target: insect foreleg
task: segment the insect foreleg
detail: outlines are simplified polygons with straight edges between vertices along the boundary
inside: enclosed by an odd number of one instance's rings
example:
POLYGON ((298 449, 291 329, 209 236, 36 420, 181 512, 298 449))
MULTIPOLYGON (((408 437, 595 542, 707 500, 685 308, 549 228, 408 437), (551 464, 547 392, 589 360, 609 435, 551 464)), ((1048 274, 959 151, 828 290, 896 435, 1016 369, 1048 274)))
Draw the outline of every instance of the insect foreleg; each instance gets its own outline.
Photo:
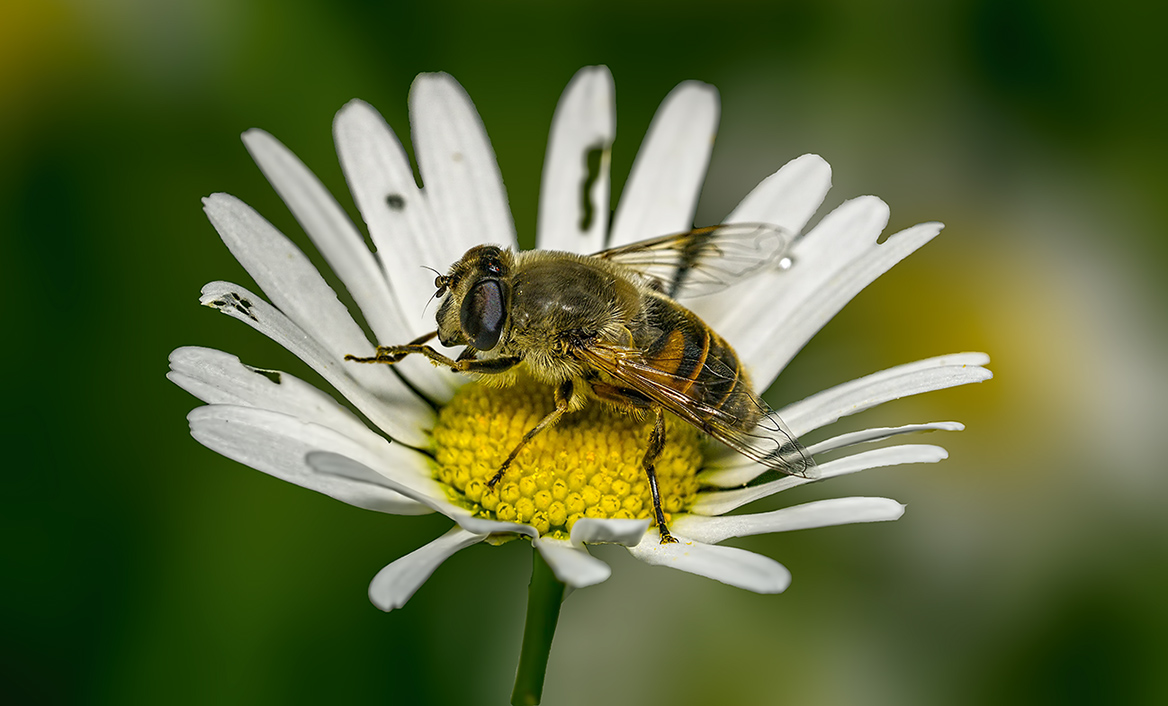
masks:
POLYGON ((525 446, 538 434, 545 429, 555 424, 569 408, 574 392, 574 386, 572 380, 567 380, 555 389, 555 408, 530 430, 524 436, 502 464, 496 473, 487 484, 488 489, 493 489, 502 478, 511 464, 525 446))
POLYGON ((655 404, 652 408, 655 415, 654 426, 649 437, 649 444, 642 462, 645 471, 647 475, 653 502, 655 515, 660 535, 660 544, 676 543, 678 540, 669 533, 662 508, 655 470, 655 462, 664 448, 665 436, 665 418, 663 409, 655 404))
POLYGON ((393 364, 401 360, 410 353, 421 352, 423 348, 430 348, 422 345, 434 338, 439 333, 435 330, 422 335, 414 339, 407 344, 399 346, 378 346, 374 357, 361 357, 350 355, 345 355, 345 360, 356 362, 393 364))
POLYGON ((378 346, 375 355, 370 357, 360 357, 347 354, 344 359, 351 362, 394 364, 400 361, 410 354, 421 354, 443 366, 448 367, 454 372, 467 372, 488 374, 501 373, 515 366, 521 359, 517 357, 503 357, 481 360, 465 356, 466 351, 456 360, 440 353, 424 343, 435 336, 437 332, 431 332, 407 344, 395 346, 378 346))
MULTIPOLYGON (((406 356, 409 353, 402 353, 394 357, 388 356, 382 357, 383 351, 388 351, 389 347, 378 346, 376 356, 369 358, 362 358, 350 355, 347 355, 345 359, 360 362, 377 362, 389 364, 396 363, 406 356)), ((435 330, 422 335, 406 344, 406 346, 399 346, 394 348, 402 348, 408 346, 413 346, 420 347, 435 337, 439 333, 435 330)))

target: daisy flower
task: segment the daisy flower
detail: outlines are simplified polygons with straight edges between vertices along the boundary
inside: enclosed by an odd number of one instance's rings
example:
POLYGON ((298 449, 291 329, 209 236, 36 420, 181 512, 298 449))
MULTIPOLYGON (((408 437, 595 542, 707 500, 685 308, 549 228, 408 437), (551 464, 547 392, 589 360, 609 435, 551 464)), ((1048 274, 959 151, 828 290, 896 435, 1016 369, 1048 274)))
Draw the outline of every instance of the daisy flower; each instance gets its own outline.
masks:
MULTIPOLYGON (((551 390, 521 376, 511 387, 488 387, 412 356, 393 366, 349 363, 345 356, 372 356, 376 346, 405 343, 434 329, 421 315, 435 293, 432 268, 443 271, 473 246, 486 242, 516 248, 515 232, 500 172, 478 113, 461 86, 445 73, 418 76, 409 94, 412 138, 423 186, 419 187, 401 144, 380 115, 364 102, 352 101, 336 115, 334 134, 341 165, 375 250, 317 178, 273 136, 256 129, 243 134, 247 148, 358 307, 368 334, 297 246, 242 201, 223 193, 204 199, 206 213, 228 247, 264 292, 263 298, 234 283, 214 282, 203 288, 201 302, 256 329, 294 353, 325 379, 357 412, 290 374, 247 366, 229 353, 190 346, 173 351, 169 378, 206 403, 188 415, 193 437, 208 448, 254 468, 362 508, 403 516, 439 512, 454 521, 449 532, 384 568, 371 582, 369 597, 383 611, 401 607, 448 556, 475 543, 527 536, 560 582, 576 589, 606 580, 611 568, 588 552, 589 543, 622 543, 635 557, 761 593, 783 592, 790 580, 789 571, 771 558, 719 544, 731 537, 899 518, 904 506, 887 498, 844 497, 752 514, 729 514, 750 503, 813 479, 764 475, 767 470, 670 418, 658 471, 663 506, 677 544, 661 544, 641 463, 651 423, 595 402, 533 439, 494 489, 485 484, 518 440, 553 407, 551 390)), ((830 167, 811 153, 791 161, 756 187, 722 222, 774 224, 798 235, 784 264, 717 294, 683 301, 734 347, 759 390, 765 390, 806 342, 861 289, 941 231, 940 223, 923 223, 876 242, 888 218, 888 206, 871 195, 847 201, 803 232, 830 187, 830 167)), ((615 132, 614 89, 608 69, 590 66, 575 75, 555 110, 541 187, 537 247, 584 254, 690 228, 718 122, 718 94, 705 83, 684 82, 665 99, 650 127, 610 225, 609 156, 615 132)), ((990 378, 983 353, 960 353, 898 366, 830 389, 777 410, 797 437, 892 399, 990 378)), ((865 446, 911 432, 962 429, 957 422, 930 422, 841 434, 810 446, 821 480, 878 467, 939 461, 948 455, 940 446, 919 444, 865 446)))

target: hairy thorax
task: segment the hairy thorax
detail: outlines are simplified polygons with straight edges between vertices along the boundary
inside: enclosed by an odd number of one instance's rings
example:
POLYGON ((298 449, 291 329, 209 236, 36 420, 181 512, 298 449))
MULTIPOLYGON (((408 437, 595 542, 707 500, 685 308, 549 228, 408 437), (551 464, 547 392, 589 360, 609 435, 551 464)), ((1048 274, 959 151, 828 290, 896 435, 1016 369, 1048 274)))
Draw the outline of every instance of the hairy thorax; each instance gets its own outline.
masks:
POLYGON ((641 304, 642 297, 637 285, 617 270, 597 262, 575 257, 542 258, 543 252, 531 251, 516 254, 515 276, 512 284, 510 334, 507 354, 521 354, 528 370, 536 379, 551 385, 584 375, 585 367, 570 351, 593 340, 619 341, 643 314, 641 304))

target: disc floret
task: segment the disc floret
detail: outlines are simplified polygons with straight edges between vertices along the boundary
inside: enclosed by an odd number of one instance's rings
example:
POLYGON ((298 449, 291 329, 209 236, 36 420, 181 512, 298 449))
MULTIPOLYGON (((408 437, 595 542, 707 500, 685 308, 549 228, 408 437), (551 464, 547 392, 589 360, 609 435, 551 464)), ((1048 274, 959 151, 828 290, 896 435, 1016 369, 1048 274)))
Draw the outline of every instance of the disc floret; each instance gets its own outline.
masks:
MULTIPOLYGON (((529 524, 542 535, 565 538, 579 518, 652 519, 653 507, 648 481, 642 463, 653 418, 626 413, 600 402, 590 402, 583 410, 564 416, 557 424, 535 437, 521 452, 493 490, 486 485, 509 453, 518 445, 524 434, 554 409, 552 389, 522 375, 513 386, 499 388, 472 382, 462 387, 451 402, 442 409, 433 432, 436 478, 447 486, 450 499, 484 518, 529 524)), ((699 433, 688 425, 670 417, 666 423, 666 446, 654 464, 667 522, 671 515, 690 507, 699 487, 696 475, 702 462, 699 433)))

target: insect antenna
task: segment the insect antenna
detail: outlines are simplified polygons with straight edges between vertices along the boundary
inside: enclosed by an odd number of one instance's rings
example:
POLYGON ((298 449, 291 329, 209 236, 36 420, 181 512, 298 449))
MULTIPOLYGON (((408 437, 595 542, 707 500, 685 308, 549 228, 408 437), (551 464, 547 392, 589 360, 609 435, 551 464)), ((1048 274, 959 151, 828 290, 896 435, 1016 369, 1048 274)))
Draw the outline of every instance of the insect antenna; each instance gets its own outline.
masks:
POLYGON ((424 319, 426 310, 431 302, 445 294, 447 290, 447 277, 440 272, 429 266, 421 265, 422 269, 427 269, 436 274, 435 285, 437 289, 427 302, 422 311, 420 318, 424 319))

